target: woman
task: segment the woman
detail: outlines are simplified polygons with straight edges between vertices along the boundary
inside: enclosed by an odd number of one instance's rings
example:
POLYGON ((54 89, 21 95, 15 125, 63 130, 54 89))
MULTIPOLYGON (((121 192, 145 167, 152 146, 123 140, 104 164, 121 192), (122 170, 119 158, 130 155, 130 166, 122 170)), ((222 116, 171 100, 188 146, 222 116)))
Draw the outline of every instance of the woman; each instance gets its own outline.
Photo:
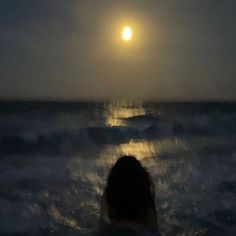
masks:
POLYGON ((132 156, 122 156, 116 163, 110 171, 107 181, 107 185, 104 191, 101 205, 100 222, 100 231, 99 235, 152 235, 158 235, 157 221, 157 217, 155 205, 155 196, 153 184, 148 173, 136 158, 132 156))

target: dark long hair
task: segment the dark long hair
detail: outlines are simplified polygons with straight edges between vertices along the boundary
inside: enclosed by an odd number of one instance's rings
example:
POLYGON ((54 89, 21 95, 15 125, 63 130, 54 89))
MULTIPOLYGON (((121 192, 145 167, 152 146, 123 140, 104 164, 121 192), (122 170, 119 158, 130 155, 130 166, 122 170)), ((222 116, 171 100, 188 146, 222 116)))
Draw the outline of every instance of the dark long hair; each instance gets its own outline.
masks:
POLYGON ((108 206, 108 210, 109 218, 113 221, 118 222, 124 220, 135 222, 141 224, 145 224, 148 217, 149 211, 151 209, 155 209, 155 203, 154 201, 155 197, 154 188, 152 182, 148 173, 138 160, 132 156, 122 156, 116 163, 111 170, 107 181, 107 185, 105 191, 105 196, 108 206))

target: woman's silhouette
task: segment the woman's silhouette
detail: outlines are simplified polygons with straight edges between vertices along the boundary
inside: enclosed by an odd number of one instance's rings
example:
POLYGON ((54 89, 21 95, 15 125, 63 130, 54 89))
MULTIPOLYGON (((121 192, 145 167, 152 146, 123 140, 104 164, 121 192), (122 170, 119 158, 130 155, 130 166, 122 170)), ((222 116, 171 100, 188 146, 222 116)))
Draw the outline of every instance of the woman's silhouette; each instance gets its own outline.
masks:
POLYGON ((138 160, 132 156, 122 156, 112 168, 107 179, 107 185, 105 188, 102 200, 100 217, 101 233, 104 234, 113 234, 117 232, 123 232, 122 235, 126 232, 152 232, 158 235, 157 226, 157 217, 155 205, 155 194, 152 182, 148 173, 138 160))

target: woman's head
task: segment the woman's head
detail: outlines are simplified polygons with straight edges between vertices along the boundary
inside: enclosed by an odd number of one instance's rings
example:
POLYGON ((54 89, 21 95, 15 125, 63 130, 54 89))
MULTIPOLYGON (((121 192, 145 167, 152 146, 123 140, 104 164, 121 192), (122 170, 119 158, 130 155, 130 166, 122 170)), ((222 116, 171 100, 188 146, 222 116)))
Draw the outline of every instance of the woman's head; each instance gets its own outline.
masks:
POLYGON ((125 220, 134 222, 142 224, 146 223, 148 212, 151 208, 155 208, 154 197, 154 189, 148 173, 138 160, 132 156, 125 156, 120 158, 112 168, 108 177, 107 184, 105 191, 106 195, 106 201, 108 205, 109 210, 109 217, 113 222, 117 222, 125 220))

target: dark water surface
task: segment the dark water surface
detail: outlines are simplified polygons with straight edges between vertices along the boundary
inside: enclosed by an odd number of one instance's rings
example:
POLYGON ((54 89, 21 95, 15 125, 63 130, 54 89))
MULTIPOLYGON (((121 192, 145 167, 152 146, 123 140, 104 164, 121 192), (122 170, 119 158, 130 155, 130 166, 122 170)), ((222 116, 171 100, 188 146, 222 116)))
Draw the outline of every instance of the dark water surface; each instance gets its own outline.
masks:
POLYGON ((97 225, 99 214, 99 204, 108 172, 119 156, 125 154, 135 155, 150 172, 156 188, 156 201, 160 231, 164 235, 236 235, 236 103, 166 103, 131 101, 125 101, 113 102, 0 102, 0 235, 76 235, 94 229, 97 225))

